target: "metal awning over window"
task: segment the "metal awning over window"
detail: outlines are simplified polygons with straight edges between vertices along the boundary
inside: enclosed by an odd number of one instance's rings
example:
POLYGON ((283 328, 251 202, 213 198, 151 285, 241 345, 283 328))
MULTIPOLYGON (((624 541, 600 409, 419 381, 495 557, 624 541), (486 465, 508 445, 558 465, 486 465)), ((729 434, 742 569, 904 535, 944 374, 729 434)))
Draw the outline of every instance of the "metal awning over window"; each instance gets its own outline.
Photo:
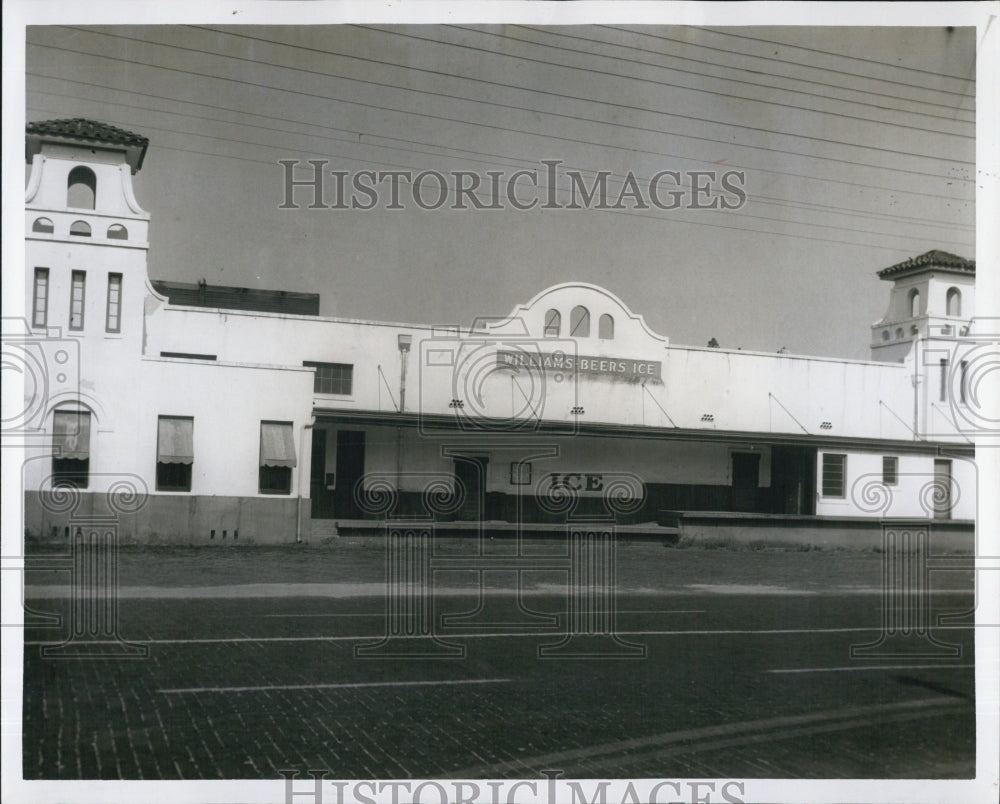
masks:
POLYGON ((89 460, 90 424, 90 413, 85 411, 55 411, 53 417, 53 437, 54 457, 61 459, 89 460))
POLYGON ((158 426, 158 443, 157 462, 169 464, 193 464, 193 419, 189 418, 159 417, 158 426))
POLYGON ((291 423, 272 423, 262 422, 261 427, 260 450, 260 466, 296 467, 296 460, 292 428, 291 423))

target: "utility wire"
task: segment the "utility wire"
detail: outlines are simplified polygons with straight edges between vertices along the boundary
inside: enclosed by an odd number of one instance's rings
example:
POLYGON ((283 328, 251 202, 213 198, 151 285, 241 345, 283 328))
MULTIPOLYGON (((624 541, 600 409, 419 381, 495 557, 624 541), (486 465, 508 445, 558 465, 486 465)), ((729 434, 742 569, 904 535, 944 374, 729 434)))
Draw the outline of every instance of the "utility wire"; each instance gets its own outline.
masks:
MULTIPOLYGON (((941 90, 933 89, 921 84, 916 84, 890 79, 881 78, 828 67, 816 67, 793 60, 742 52, 737 52, 740 56, 819 70, 825 73, 831 73, 915 89, 925 92, 931 92, 947 95, 956 95, 963 99, 969 97, 965 91, 941 90)), ((703 43, 693 43, 677 38, 655 34, 631 28, 615 26, 599 25, 600 28, 625 32, 649 38, 692 46, 733 55, 734 50, 707 45, 703 43)))
MULTIPOLYGON (((796 76, 774 73, 765 73, 720 63, 718 59, 707 60, 684 56, 625 43, 593 38, 529 26, 518 26, 522 29, 549 36, 602 45, 612 48, 640 52, 678 61, 690 62, 728 71, 770 77, 792 82, 881 98, 880 102, 874 103, 844 98, 834 98, 828 92, 818 93, 750 81, 744 79, 709 74, 703 71, 683 70, 675 66, 658 65, 636 59, 629 59, 619 55, 601 57, 665 70, 683 72, 717 80, 814 97, 873 108, 883 111, 897 111, 901 113, 965 123, 974 122, 974 118, 968 119, 954 117, 959 112, 974 115, 974 111, 957 109, 951 104, 944 104, 865 89, 817 81, 796 76), (926 111, 915 111, 888 105, 886 101, 901 101, 922 106, 938 107, 949 111, 944 115, 926 111)), ((540 47, 561 49, 584 55, 595 55, 592 50, 582 51, 516 37, 510 34, 499 34, 465 26, 448 26, 485 35, 533 44, 540 47)), ((377 28, 370 29, 387 33, 398 33, 377 28)))
MULTIPOLYGON (((813 175, 737 163, 726 161, 727 167, 737 169, 788 177, 881 191, 904 195, 913 195, 958 201, 967 200, 957 196, 944 196, 937 192, 929 192, 896 188, 872 183, 861 183, 813 175)), ((239 114, 259 116, 264 118, 285 121, 286 118, 255 112, 246 112, 235 108, 222 106, 218 104, 207 104, 173 97, 141 92, 133 89, 111 87, 106 84, 89 82, 29 71, 30 75, 51 80, 68 82, 95 87, 104 90, 123 92, 209 108, 227 110, 239 114)), ((642 153, 682 160, 713 167, 719 163, 671 153, 644 151, 632 148, 635 153, 642 153)), ((323 125, 325 129, 350 133, 354 137, 360 138, 365 132, 323 125)), ((368 133, 369 137, 374 136, 404 142, 417 142, 409 140, 368 133)), ((584 143, 609 148, 615 146, 586 142, 584 143)), ((350 102, 357 105, 380 109, 369 104, 350 102)), ((531 134, 541 139, 551 136, 543 134, 531 134)), ((318 125, 307 121, 299 121, 306 125, 318 125)), ((954 177, 940 176, 939 178, 955 179, 954 177)), ((231 81, 235 79, 221 79, 231 81)))
MULTIPOLYGON (((769 230, 765 231, 750 228, 686 219, 669 218, 644 213, 631 209, 602 209, 598 211, 650 219, 663 223, 678 223, 712 227, 747 232, 754 234, 764 234, 865 248, 872 248, 900 253, 907 253, 905 249, 878 245, 787 233, 769 230)), ((204 156, 216 156, 265 165, 272 167, 277 166, 277 162, 236 156, 231 154, 217 154, 199 150, 160 145, 159 148, 198 154, 204 156)), ((156 127, 146 126, 155 130, 190 136, 199 136, 222 142, 229 142, 267 148, 274 148, 278 146, 250 142, 243 140, 213 136, 156 127)), ((768 218, 763 218, 774 222, 805 226, 818 226, 824 228, 833 228, 822 225, 768 218)), ((411 165, 371 161, 371 164, 382 165, 411 170, 416 169, 411 165)), ((923 240, 928 243, 939 244, 943 242, 938 238, 914 238, 904 235, 882 235, 887 236, 923 240)), ((112 124, 122 126, 133 126, 134 122, 119 120, 108 120, 112 124)), ((735 217, 758 218, 763 217, 745 213, 733 213, 735 217)), ((43 107, 34 106, 29 108, 43 112, 48 111, 43 107)), ((315 155, 302 154, 303 158, 316 158, 315 155)), ((445 181, 446 185, 454 191, 454 186, 445 181)), ((483 201, 483 194, 473 193, 483 201)), ((859 231, 850 227, 847 231, 859 231)), ((287 156, 287 150, 283 149, 283 153, 287 156)))
MULTIPOLYGON (((236 126, 330 141, 357 146, 372 147, 430 156, 446 156, 450 155, 402 147, 398 145, 384 145, 374 142, 362 143, 360 133, 348 138, 298 131, 250 123, 220 120, 216 117, 167 110, 117 101, 98 101, 73 95, 34 90, 33 94, 83 101, 88 101, 140 111, 149 111, 162 114, 236 126)), ((813 212, 831 211, 835 214, 868 219, 883 218, 921 226, 947 229, 974 228, 968 224, 952 224, 915 217, 858 211, 832 205, 826 205, 775 198, 754 194, 753 202, 813 212)), ((381 138, 402 142, 487 157, 483 159, 463 157, 470 161, 491 166, 502 165, 506 167, 525 168, 525 163, 514 157, 446 146, 367 133, 368 140, 381 138)), ((598 175, 598 170, 565 164, 561 166, 563 173, 573 170, 598 175)), ((161 130, 210 138, 214 135, 159 128, 161 130)), ((829 227, 840 228, 846 231, 862 231, 874 234, 888 234, 882 232, 852 227, 829 227)), ((627 180, 615 174, 608 174, 607 178, 623 186, 627 180)), ((649 184, 651 177, 634 176, 637 181, 649 184)), ((241 141, 247 144, 265 147, 276 147, 269 144, 241 141)), ((313 125, 307 122, 279 118, 286 122, 313 125)), ((787 221, 783 219, 758 216, 765 220, 787 221)), ((691 190, 691 183, 683 183, 679 185, 691 190)), ((960 241, 943 241, 963 245, 960 241)), ((827 226, 823 224, 810 224, 802 222, 806 225, 827 226)), ((544 190, 548 185, 538 186, 544 190)))
POLYGON ((906 65, 901 65, 858 56, 848 56, 844 54, 812 47, 760 38, 701 26, 688 26, 695 29, 722 36, 758 42, 770 45, 816 53, 897 69, 965 82, 975 81, 975 77, 953 75, 906 65))
MULTIPOLYGON (((289 44, 283 41, 224 30, 207 26, 187 26, 224 35, 327 55, 433 75, 577 101, 590 102, 635 111, 663 115, 712 124, 731 126, 772 133, 769 129, 756 128, 739 124, 609 101, 598 101, 591 97, 578 96, 555 92, 442 71, 330 50, 289 44)), ((744 101, 800 110, 816 114, 834 116, 879 125, 890 125, 901 128, 926 132, 943 136, 972 139, 969 135, 948 132, 900 123, 890 123, 869 118, 835 112, 830 112, 796 105, 689 87, 681 87, 675 83, 643 78, 592 68, 586 68, 479 48, 473 48, 481 52, 505 58, 513 58, 543 65, 643 83, 649 83, 672 89, 680 88, 691 91, 744 101)), ((815 138, 836 144, 848 144, 842 142, 815 138)), ((90 29, 75 29, 88 32, 90 29)))
MULTIPOLYGON (((300 73, 312 74, 377 87, 446 98, 520 112, 528 112, 601 125, 612 125, 606 122, 583 116, 544 110, 526 108, 522 106, 454 95, 425 89, 417 91, 411 87, 337 75, 321 71, 289 66, 245 57, 233 56, 185 46, 164 44, 136 38, 143 43, 169 49, 195 52, 220 58, 252 63, 256 66, 263 65, 300 73)), ((679 117, 729 128, 736 127, 763 133, 809 140, 830 144, 922 159, 932 159, 973 166, 975 161, 939 157, 872 145, 862 145, 825 138, 786 133, 764 128, 723 122, 666 112, 650 112, 656 114, 679 117)), ((814 159, 861 166, 876 169, 883 169, 884 165, 854 161, 841 158, 740 143, 738 147, 797 156, 808 156, 814 159)), ((661 129, 616 122, 615 128, 696 140, 700 142, 713 142, 733 147, 731 140, 713 138, 700 135, 689 135, 678 132, 665 132, 661 129)), ((187 70, 101 54, 50 45, 38 46, 99 58, 190 74, 198 74, 187 70)), ((453 122, 475 125, 488 125, 449 117, 416 112, 390 107, 377 107, 398 113, 413 114, 453 122)), ((941 174, 902 168, 891 168, 896 171, 935 178, 950 178, 941 174)), ((297 91, 212 75, 214 79, 243 83, 290 92, 297 91)), ((625 107, 621 104, 609 104, 557 93, 549 93, 565 99, 592 102, 625 107)), ((528 130, 491 126, 497 128, 525 134, 537 134, 528 130)), ((346 103, 357 103, 333 96, 318 96, 325 99, 346 103)), ((135 39, 121 35, 86 31, 100 35, 124 39, 135 39)), ((557 137, 568 141, 587 142, 573 138, 557 137)), ((637 111, 651 111, 636 107, 629 107, 637 111)))

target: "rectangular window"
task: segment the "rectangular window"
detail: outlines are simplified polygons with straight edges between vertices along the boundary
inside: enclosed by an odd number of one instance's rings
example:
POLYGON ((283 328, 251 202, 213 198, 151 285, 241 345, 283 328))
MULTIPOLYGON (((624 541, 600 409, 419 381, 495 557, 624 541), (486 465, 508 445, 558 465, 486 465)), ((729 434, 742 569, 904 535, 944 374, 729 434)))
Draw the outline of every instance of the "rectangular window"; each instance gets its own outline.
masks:
POLYGON ((307 367, 314 367, 316 370, 314 382, 314 393, 342 395, 351 395, 353 384, 353 364, 328 363, 309 361, 304 361, 303 365, 307 367))
POLYGON ((122 285, 122 274, 110 273, 108 277, 106 327, 106 332, 117 333, 121 331, 120 326, 121 297, 122 285))
POLYGON ((176 491, 187 492, 191 491, 193 460, 193 417, 160 416, 158 420, 156 484, 157 491, 176 491))
POLYGON ((84 271, 73 271, 71 282, 71 296, 70 317, 69 330, 82 330, 84 326, 85 284, 85 277, 86 275, 84 271))
POLYGON ((889 486, 894 486, 898 484, 898 457, 892 456, 883 456, 882 465, 883 484, 889 486))
POLYGON ((260 427, 259 494, 291 494, 291 473, 296 464, 296 459, 292 426, 291 422, 271 422, 263 421, 260 427))
POLYGON ((948 361, 945 357, 940 360, 940 401, 947 401, 948 369, 948 361))
POLYGON ((510 481, 511 485, 530 485, 532 477, 532 464, 530 463, 513 461, 510 465, 510 481))
POLYGON ((826 497, 837 497, 844 498, 845 492, 846 454, 836 454, 824 453, 822 467, 822 494, 826 497))
POLYGON ((90 413, 86 411, 72 410, 56 410, 53 415, 53 440, 52 487, 67 486, 84 489, 88 487, 89 475, 90 413))
POLYGON ((45 328, 47 325, 47 315, 49 284, 49 268, 36 268, 34 276, 33 314, 32 323, 32 327, 45 328))

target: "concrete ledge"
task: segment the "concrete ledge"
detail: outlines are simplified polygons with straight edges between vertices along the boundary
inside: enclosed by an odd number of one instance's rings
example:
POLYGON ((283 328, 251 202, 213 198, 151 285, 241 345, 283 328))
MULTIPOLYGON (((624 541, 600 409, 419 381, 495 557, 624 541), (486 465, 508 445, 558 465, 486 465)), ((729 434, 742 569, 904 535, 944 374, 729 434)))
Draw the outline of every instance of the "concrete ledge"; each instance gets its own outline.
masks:
MULTIPOLYGON (((431 522, 436 533, 446 533, 450 536, 475 536, 482 532, 492 537, 512 538, 519 534, 526 537, 566 534, 567 529, 576 526, 586 529, 598 527, 604 524, 612 526, 617 534, 634 538, 659 539, 675 543, 679 537, 679 528, 661 526, 654 522, 626 525, 583 520, 577 523, 526 523, 519 526, 515 523, 500 521, 471 522, 467 521, 431 522)), ((316 523, 336 523, 326 527, 340 536, 375 535, 383 533, 392 520, 313 520, 313 534, 320 532, 316 523)), ((407 524, 420 522, 414 519, 403 519, 407 524)))
MULTIPOLYGON (((151 494, 133 506, 120 505, 117 510, 109 504, 108 494, 80 491, 67 496, 43 492, 28 492, 25 496, 25 537, 43 544, 65 544, 78 527, 85 530, 91 523, 116 530, 120 544, 225 546, 235 544, 275 544, 294 543, 296 539, 297 497, 232 497, 180 494, 151 494)), ((303 506, 303 517, 308 517, 308 508, 303 506)))
POLYGON ((949 552, 974 553, 976 549, 975 522, 968 520, 901 519, 867 519, 855 517, 810 517, 806 516, 692 512, 677 512, 676 520, 681 540, 696 543, 723 543, 746 544, 761 543, 786 544, 791 546, 877 550, 883 548, 884 532, 893 528, 926 529, 930 534, 930 548, 932 552, 949 552))

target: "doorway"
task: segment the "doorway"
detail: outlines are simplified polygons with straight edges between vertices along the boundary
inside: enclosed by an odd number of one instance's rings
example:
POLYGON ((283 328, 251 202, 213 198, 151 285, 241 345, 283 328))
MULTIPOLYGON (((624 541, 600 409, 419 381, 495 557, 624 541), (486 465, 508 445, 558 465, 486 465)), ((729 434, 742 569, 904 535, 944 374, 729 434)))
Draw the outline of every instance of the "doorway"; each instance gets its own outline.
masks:
POLYGON ((760 453, 733 452, 731 456, 732 460, 732 506, 734 511, 752 512, 757 510, 757 504, 759 477, 760 453))
POLYGON ((479 521, 485 518, 485 492, 488 458, 484 457, 459 456, 454 459, 454 473, 456 481, 456 493, 460 493, 464 489, 464 496, 461 504, 456 512, 456 519, 462 521, 479 521))
POLYGON ((321 429, 312 429, 312 450, 310 480, 311 518, 316 519, 328 519, 334 516, 334 475, 327 476, 326 469, 327 443, 328 431, 321 429))
POLYGON ((335 487, 333 495, 333 512, 337 517, 349 519, 361 518, 362 512, 354 493, 355 487, 364 473, 365 459, 365 433, 361 431, 338 430, 336 441, 336 466, 335 487))

